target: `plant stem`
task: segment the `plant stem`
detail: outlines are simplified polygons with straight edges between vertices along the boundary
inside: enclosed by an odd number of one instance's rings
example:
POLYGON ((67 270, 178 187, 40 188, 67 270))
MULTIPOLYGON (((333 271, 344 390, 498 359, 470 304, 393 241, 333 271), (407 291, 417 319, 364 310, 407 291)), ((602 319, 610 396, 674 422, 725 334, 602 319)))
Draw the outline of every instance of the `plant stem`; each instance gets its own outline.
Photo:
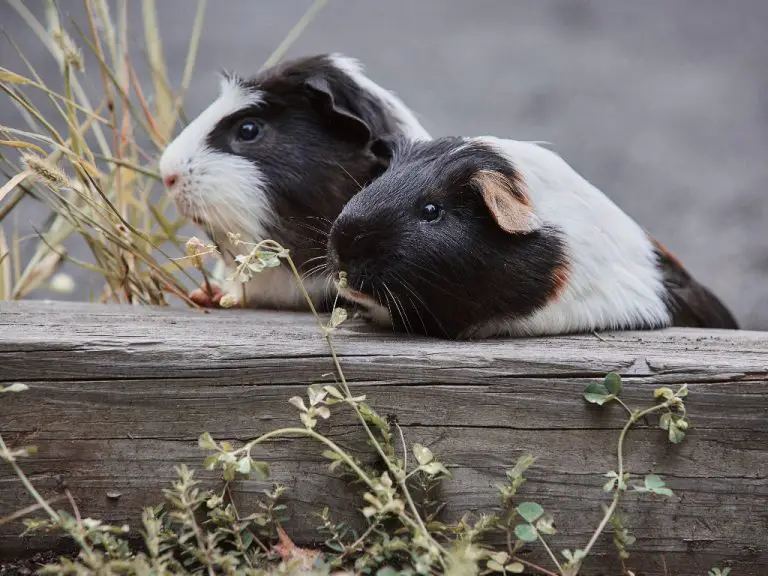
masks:
POLYGON ((630 428, 640 419, 650 414, 668 408, 671 402, 667 401, 666 402, 636 413, 630 411, 630 417, 623 428, 619 437, 617 449, 618 467, 618 480, 616 484, 614 497, 604 516, 587 545, 583 550, 585 557, 590 551, 610 520, 616 509, 622 494, 624 491, 620 487, 623 482, 624 471, 623 452, 623 448, 625 437, 630 428))
POLYGON ((526 560, 517 556, 512 556, 513 560, 522 564, 547 576, 560 576, 560 575, 526 560))
MULTIPOLYGON (((419 514, 405 481, 406 475, 393 464, 389 459, 359 410, 356 404, 351 401, 352 396, 339 361, 332 339, 331 332, 324 326, 304 285, 300 275, 289 254, 286 259, 315 318, 325 335, 335 367, 340 379, 344 392, 347 397, 347 403, 352 406, 371 441, 381 457, 386 463, 396 480, 420 529, 436 548, 444 554, 448 554, 446 550, 431 536, 419 514)), ((444 561, 441 556, 441 563, 444 561)))
POLYGON ((562 568, 555 555, 550 548, 538 530, 536 530, 537 536, 540 541, 548 553, 550 557, 557 567, 560 572, 562 572, 562 568))
POLYGON ((14 458, 10 456, 10 452, 7 447, 1 435, 0 436, 0 454, 4 454, 7 455, 7 460, 27 490, 33 497, 41 508, 49 515, 51 519, 57 522, 60 520, 59 515, 52 509, 48 503, 39 493, 34 487, 16 462, 14 458))

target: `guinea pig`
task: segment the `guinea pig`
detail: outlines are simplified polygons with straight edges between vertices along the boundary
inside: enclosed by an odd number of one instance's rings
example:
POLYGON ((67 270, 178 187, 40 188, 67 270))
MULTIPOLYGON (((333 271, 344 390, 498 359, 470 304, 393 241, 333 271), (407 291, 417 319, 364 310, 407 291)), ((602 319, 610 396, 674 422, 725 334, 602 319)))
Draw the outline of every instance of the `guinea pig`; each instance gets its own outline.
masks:
POLYGON ((737 328, 735 320, 720 301, 687 273, 679 261, 599 190, 580 175, 556 153, 532 143, 488 137, 469 138, 449 137, 414 143, 398 139, 390 144, 392 157, 387 171, 351 199, 334 223, 329 236, 328 259, 333 272, 347 274, 336 282, 343 297, 360 305, 374 322, 409 332, 454 339, 546 335, 602 330, 650 329, 674 326, 737 328))
MULTIPOLYGON (((272 238, 289 249, 314 303, 321 306, 334 288, 323 266, 328 230, 345 203, 367 183, 380 174, 388 165, 387 149, 378 147, 381 138, 430 139, 429 134, 399 97, 370 80, 358 61, 339 54, 323 54, 291 60, 246 79, 234 74, 222 74, 218 98, 178 134, 162 153, 159 166, 164 185, 181 213, 201 226, 220 249, 228 276, 234 271, 236 255, 250 252, 250 246, 235 247, 229 240, 229 233, 240 234, 242 240, 251 243, 272 238)), ((244 286, 228 282, 223 291, 240 296, 240 305, 264 308, 305 309, 307 303, 287 266, 265 269, 244 286)), ((201 305, 214 305, 200 289, 191 295, 201 305)))

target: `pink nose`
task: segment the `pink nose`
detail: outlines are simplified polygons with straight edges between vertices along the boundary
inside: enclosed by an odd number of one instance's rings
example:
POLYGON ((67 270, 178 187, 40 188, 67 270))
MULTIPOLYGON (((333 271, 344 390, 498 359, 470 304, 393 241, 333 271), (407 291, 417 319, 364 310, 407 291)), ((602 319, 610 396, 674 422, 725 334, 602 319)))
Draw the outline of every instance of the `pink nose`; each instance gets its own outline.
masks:
POLYGON ((174 174, 171 174, 165 177, 164 177, 163 181, 165 186, 170 189, 171 188, 177 183, 178 179, 178 175, 174 174))

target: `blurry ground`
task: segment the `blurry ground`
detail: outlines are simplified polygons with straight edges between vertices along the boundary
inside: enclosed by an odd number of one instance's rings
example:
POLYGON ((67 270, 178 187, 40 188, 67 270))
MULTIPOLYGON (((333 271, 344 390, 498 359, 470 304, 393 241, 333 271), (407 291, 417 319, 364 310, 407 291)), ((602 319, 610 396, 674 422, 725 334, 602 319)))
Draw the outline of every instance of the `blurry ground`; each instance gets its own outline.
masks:
MULTIPOLYGON (((745 327, 768 329, 768 19, 768 3, 764 0, 525 0, 331 0, 290 52, 290 57, 324 51, 340 51, 362 59, 374 80, 399 93, 433 134, 493 135, 552 142, 554 149, 681 258, 693 274, 723 298, 745 327)), ((209 3, 197 72, 186 109, 193 116, 216 95, 215 69, 224 67, 244 73, 254 72, 309 5, 310 0, 228 0, 209 3)), ((180 80, 194 5, 188 0, 163 0, 159 3, 166 53, 180 80)), ((0 21, 26 49, 41 72, 53 76, 57 70, 5 3, 0 0, 0 21)), ((0 39, 0 64, 13 68, 18 64, 6 41, 0 39)), ((26 232, 43 216, 30 206, 18 222, 26 232)), ((0 99, 0 124, 18 124, 14 109, 0 99)), ((61 8, 79 13, 81 2, 61 0, 61 8)), ((92 287, 82 281, 78 299, 87 298, 92 287)), ((130 2, 136 14, 141 3, 130 2)), ((136 25, 137 47, 142 42, 136 25)))

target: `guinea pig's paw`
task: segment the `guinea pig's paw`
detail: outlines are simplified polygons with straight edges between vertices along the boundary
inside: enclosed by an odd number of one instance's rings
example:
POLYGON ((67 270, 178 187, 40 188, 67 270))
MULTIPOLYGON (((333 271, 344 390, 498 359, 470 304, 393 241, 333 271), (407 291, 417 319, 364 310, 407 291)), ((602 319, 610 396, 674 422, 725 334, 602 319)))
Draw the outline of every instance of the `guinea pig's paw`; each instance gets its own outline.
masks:
POLYGON ((189 298, 196 304, 205 308, 217 308, 221 299, 224 294, 222 288, 214 284, 210 284, 210 293, 207 289, 206 285, 204 283, 201 287, 189 293, 189 298))

